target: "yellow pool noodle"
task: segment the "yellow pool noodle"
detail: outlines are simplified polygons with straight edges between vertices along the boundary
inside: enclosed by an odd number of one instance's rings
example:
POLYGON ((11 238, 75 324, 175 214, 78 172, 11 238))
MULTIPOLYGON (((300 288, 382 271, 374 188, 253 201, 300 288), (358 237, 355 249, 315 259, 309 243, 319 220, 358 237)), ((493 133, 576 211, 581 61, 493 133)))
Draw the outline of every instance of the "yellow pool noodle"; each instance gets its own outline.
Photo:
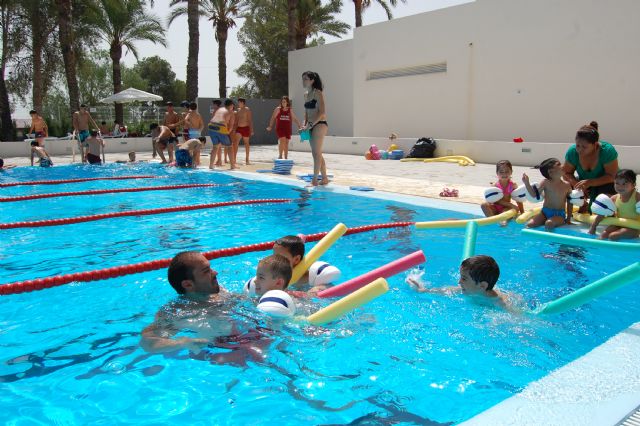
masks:
MULTIPOLYGON (((640 221, 626 218, 606 217, 600 223, 600 225, 612 225, 627 228, 633 229, 640 230, 640 221)), ((583 223, 592 224, 596 216, 587 214, 574 213, 573 218, 577 221, 583 223)))
POLYGON ((477 219, 450 220, 442 221, 417 222, 415 225, 416 229, 428 229, 451 228, 465 228, 468 222, 474 222, 479 226, 483 226, 492 224, 507 220, 513 217, 517 214, 517 210, 509 209, 497 215, 489 217, 477 219))
POLYGON ((451 156, 448 156, 432 158, 405 158, 400 161, 407 162, 414 162, 419 161, 427 163, 430 162, 446 162, 457 163, 463 166, 470 165, 474 165, 476 164, 473 160, 468 157, 459 155, 455 155, 451 156))
POLYGON ((293 270, 292 277, 290 281, 291 284, 296 283, 310 267, 313 263, 319 259, 340 237, 346 233, 347 228, 343 223, 339 223, 312 248, 302 260, 293 270))
POLYGON ((383 278, 379 278, 374 281, 311 315, 307 318, 308 322, 314 325, 323 325, 332 321, 386 293, 389 289, 387 281, 383 278))
POLYGON ((522 224, 526 222, 541 211, 541 207, 536 207, 532 209, 527 211, 520 215, 516 218, 516 223, 521 224, 522 224))

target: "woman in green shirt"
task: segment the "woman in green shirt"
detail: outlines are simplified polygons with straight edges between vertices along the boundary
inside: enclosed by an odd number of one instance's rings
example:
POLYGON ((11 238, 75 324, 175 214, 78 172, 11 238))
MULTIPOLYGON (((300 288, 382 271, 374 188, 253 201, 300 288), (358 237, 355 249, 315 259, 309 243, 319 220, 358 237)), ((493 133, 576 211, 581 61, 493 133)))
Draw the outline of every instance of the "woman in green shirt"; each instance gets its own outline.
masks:
POLYGON ((598 122, 592 121, 589 125, 580 127, 576 135, 575 144, 569 148, 565 156, 565 162, 563 166, 566 180, 576 189, 582 189, 589 198, 589 207, 597 195, 602 194, 611 195, 615 194, 614 177, 618 170, 618 153, 612 145, 605 141, 601 141, 598 131, 598 122), (578 177, 574 177, 576 172, 578 177))

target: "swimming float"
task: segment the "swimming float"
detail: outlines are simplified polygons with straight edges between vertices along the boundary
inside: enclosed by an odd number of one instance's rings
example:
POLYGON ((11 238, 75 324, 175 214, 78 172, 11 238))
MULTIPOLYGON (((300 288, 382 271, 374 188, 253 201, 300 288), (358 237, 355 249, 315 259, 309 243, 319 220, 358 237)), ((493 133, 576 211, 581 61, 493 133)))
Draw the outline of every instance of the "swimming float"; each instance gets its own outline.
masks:
POLYGON ((469 258, 475 255, 475 250, 477 235, 478 226, 476 222, 469 222, 466 226, 464 241, 462 260, 469 258))
POLYGON ((339 223, 320 240, 308 253, 301 261, 299 264, 294 267, 290 283, 296 283, 306 271, 308 271, 312 264, 318 260, 320 256, 326 252, 340 237, 346 233, 347 228, 343 223, 339 223))
POLYGON ((407 162, 407 161, 422 162, 428 163, 431 162, 444 162, 457 163, 461 166, 475 166, 475 161, 466 156, 456 155, 448 156, 430 158, 407 158, 400 160, 407 162))
POLYGON ((341 271, 336 267, 326 262, 318 261, 313 263, 309 269, 309 277, 308 281, 311 286, 328 285, 335 282, 339 280, 341 276, 341 271))
POLYGON ((362 275, 354 278, 336 286, 323 290, 318 293, 318 297, 322 298, 344 296, 359 289, 378 278, 387 278, 411 268, 427 261, 422 250, 419 250, 362 275))
MULTIPOLYGON (((612 217, 604 217, 600 223, 600 225, 612 225, 627 228, 633 229, 640 230, 640 221, 631 219, 612 217)), ((573 219, 579 222, 588 224, 592 224, 597 216, 593 215, 577 213, 573 213, 573 219)))
POLYGON ((285 318, 294 317, 296 310, 296 306, 292 297, 284 291, 280 290, 269 290, 259 300, 257 307, 258 310, 272 317, 279 318, 285 318))
POLYGON ((606 240, 601 240, 593 238, 588 238, 577 236, 563 234, 559 234, 554 232, 542 231, 531 229, 523 229, 521 232, 526 235, 536 237, 554 242, 588 247, 606 247, 616 249, 621 249, 640 250, 640 243, 625 242, 621 242, 606 240))
POLYGON ((517 215, 517 210, 509 209, 497 215, 484 218, 472 219, 450 220, 419 222, 415 224, 416 229, 429 229, 452 228, 465 228, 469 222, 474 222, 479 226, 483 226, 492 224, 507 220, 517 215))
POLYGON ((637 262, 609 275, 558 299, 544 304, 533 313, 538 314, 553 314, 562 313, 587 303, 594 299, 631 283, 640 281, 640 262, 637 262))
POLYGON ((378 278, 372 282, 313 314, 307 317, 307 321, 314 325, 324 325, 365 304, 386 293, 389 289, 387 281, 383 278, 378 278))

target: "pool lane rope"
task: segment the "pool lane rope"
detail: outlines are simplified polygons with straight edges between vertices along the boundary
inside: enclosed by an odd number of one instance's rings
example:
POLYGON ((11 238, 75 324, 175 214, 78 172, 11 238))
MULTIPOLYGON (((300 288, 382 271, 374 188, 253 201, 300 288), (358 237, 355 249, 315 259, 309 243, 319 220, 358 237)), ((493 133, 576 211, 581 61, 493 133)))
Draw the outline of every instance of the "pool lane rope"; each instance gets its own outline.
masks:
POLYGON ((55 226, 87 222, 122 217, 152 215, 194 210, 207 209, 239 205, 260 204, 287 203, 293 200, 288 199, 258 199, 256 200, 245 200, 221 202, 196 205, 185 205, 162 208, 146 209, 115 212, 93 215, 82 216, 26 222, 0 223, 0 229, 8 229, 55 226))
POLYGON ((92 181, 105 180, 115 180, 138 179, 152 179, 157 178, 160 176, 150 175, 126 175, 128 176, 106 177, 82 178, 71 179, 51 180, 30 181, 18 182, 0 183, 0 188, 3 187, 25 186, 28 185, 50 185, 72 183, 92 181))
MULTIPOLYGON (((172 259, 169 258, 113 267, 109 268, 55 276, 5 284, 0 285, 0 295, 8 295, 35 291, 58 286, 75 282, 88 282, 114 278, 127 275, 141 273, 161 269, 168 267, 172 259)), ((236 247, 219 249, 201 253, 209 260, 239 255, 245 253, 272 250, 275 241, 269 241, 260 243, 236 247)), ((382 229, 388 229, 413 226, 415 222, 393 222, 391 223, 375 224, 349 228, 344 235, 357 234, 382 229)), ((306 242, 320 241, 329 232, 323 232, 304 236, 306 242)))
POLYGON ((210 187, 224 186, 220 184, 183 184, 181 185, 170 185, 146 187, 124 188, 97 190, 92 190, 68 192, 52 193, 35 194, 23 196, 7 197, 0 197, 0 202, 10 202, 49 198, 75 196, 96 195, 114 193, 139 192, 150 191, 169 190, 173 190, 189 188, 210 187))

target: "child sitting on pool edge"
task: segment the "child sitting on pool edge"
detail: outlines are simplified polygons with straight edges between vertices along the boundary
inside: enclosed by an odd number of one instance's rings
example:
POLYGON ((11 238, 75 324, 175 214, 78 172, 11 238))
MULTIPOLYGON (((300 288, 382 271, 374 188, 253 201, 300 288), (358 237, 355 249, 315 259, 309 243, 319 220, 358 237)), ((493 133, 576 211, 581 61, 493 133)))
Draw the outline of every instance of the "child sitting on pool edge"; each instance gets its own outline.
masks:
POLYGON ((506 295, 495 289, 500 273, 499 267, 497 263, 491 256, 481 255, 477 255, 468 258, 463 261, 460 266, 460 278, 458 282, 459 287, 429 288, 425 287, 421 281, 411 277, 407 278, 407 283, 415 290, 422 293, 443 294, 452 294, 460 292, 465 295, 486 297, 495 300, 501 307, 508 307, 506 295))
MULTIPOLYGON (((509 209, 514 209, 520 213, 524 213, 523 203, 519 202, 516 204, 513 203, 511 197, 511 193, 519 186, 511 180, 513 169, 512 164, 507 160, 501 160, 496 165, 496 175, 499 180, 491 185, 501 190, 504 195, 502 199, 494 203, 484 202, 481 206, 482 210, 486 217, 490 217, 500 214, 509 209)), ((506 225, 507 221, 502 221, 501 225, 506 225)))
MULTIPOLYGON (((611 197, 616 207, 616 212, 615 217, 636 220, 640 220, 640 214, 638 210, 640 207, 640 194, 636 188, 636 175, 634 171, 629 169, 621 169, 616 174, 614 181, 614 187, 617 193, 611 197)), ((625 238, 637 238, 640 234, 639 230, 614 225, 610 225, 600 234, 599 239, 609 239, 615 241, 625 238)), ((605 216, 597 215, 589 230, 589 234, 595 234, 597 227, 605 216)))
POLYGON ((263 296, 267 291, 274 290, 281 290, 283 291, 287 289, 292 275, 292 268, 290 262, 284 255, 273 254, 259 261, 254 282, 256 296, 263 296))
POLYGON ((196 139, 190 139, 185 142, 178 144, 176 154, 176 167, 182 167, 197 168, 197 161, 195 161, 199 156, 201 148, 205 145, 206 141, 206 137, 200 137, 196 139))
POLYGON ((540 165, 540 172, 545 178, 540 184, 536 190, 531 186, 528 176, 524 173, 522 179, 528 192, 534 198, 539 190, 544 196, 544 200, 541 212, 535 215, 526 225, 529 228, 537 227, 544 224, 547 230, 551 230, 564 224, 570 224, 573 209, 568 197, 572 189, 569 183, 566 182, 562 179, 564 174, 562 165, 558 159, 554 158, 550 158, 543 161, 540 165))
POLYGON ((49 155, 44 148, 38 145, 38 142, 35 140, 31 142, 31 157, 30 155, 31 162, 31 166, 35 165, 34 164, 34 158, 35 156, 39 157, 39 165, 42 167, 50 167, 54 165, 49 155))

